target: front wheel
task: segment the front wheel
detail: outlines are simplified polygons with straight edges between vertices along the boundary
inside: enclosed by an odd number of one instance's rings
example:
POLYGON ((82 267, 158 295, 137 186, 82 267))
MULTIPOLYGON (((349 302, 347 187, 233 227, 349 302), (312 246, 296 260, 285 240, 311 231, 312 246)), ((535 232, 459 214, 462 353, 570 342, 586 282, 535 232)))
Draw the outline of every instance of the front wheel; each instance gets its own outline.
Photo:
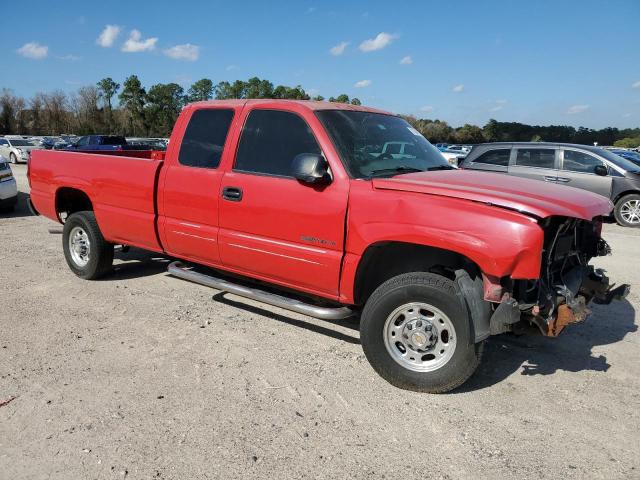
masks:
POLYGON ((614 215, 616 220, 619 225, 627 227, 640 227, 640 195, 636 194, 633 194, 622 197, 616 204, 614 211, 614 215))
POLYGON ((18 163, 16 155, 14 153, 10 153, 10 161, 12 164, 16 164, 18 163))
POLYGON ((377 373, 390 383, 404 389, 432 393, 441 393, 449 391, 464 383, 475 371, 480 362, 482 351, 482 343, 474 344, 471 325, 466 309, 459 298, 453 281, 436 274, 418 272, 400 275, 389 280, 376 289, 365 305, 361 318, 361 342, 365 355, 377 373))
POLYGON ((98 226, 94 213, 90 211, 75 212, 67 218, 64 225, 62 238, 65 258, 69 267, 78 276, 86 280, 97 279, 111 270, 113 260, 114 246, 105 240, 98 226))

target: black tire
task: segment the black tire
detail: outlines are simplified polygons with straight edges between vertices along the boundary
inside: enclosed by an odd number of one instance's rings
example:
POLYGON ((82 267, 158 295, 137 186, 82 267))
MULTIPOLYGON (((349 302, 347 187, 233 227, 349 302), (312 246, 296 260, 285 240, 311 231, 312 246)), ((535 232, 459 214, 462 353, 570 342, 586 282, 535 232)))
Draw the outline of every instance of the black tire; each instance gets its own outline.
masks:
POLYGON ((114 246, 105 240, 100 230, 93 211, 80 211, 69 216, 66 220, 64 225, 62 239, 65 258, 70 269, 78 276, 84 279, 91 280, 96 279, 104 275, 110 271, 113 264, 114 246), (74 260, 70 247, 70 236, 72 231, 77 228, 85 232, 89 241, 88 259, 87 263, 83 265, 74 260))
POLYGON ((12 164, 16 164, 18 163, 16 155, 14 153, 10 153, 10 161, 12 164))
POLYGON ((623 208, 630 202, 638 202, 637 205, 640 205, 640 194, 631 194, 625 196, 618 200, 615 206, 614 211, 614 215, 616 220, 619 225, 626 227, 632 227, 636 228, 640 227, 640 219, 634 222, 630 222, 623 217, 624 213, 623 208))
POLYGON ((466 308, 453 281, 439 275, 421 272, 415 272, 397 276, 387 281, 377 288, 368 300, 361 315, 360 338, 365 355, 377 373, 394 386, 413 391, 432 393, 444 393, 461 385, 473 374, 480 362, 484 343, 474 344, 472 324, 466 308), (391 354, 385 344, 385 326, 387 319, 394 311, 402 306, 414 302, 425 303, 438 309, 447 316, 454 329, 457 338, 452 356, 440 367, 432 371, 425 372, 412 370, 402 365, 391 354))

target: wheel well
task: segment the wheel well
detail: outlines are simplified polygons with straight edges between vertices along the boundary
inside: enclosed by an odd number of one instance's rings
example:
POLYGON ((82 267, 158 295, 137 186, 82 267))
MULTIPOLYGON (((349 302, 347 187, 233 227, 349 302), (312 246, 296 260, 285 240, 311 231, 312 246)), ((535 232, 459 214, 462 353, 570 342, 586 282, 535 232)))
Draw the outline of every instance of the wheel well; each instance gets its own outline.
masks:
POLYGON ((357 269, 354 290, 354 302, 359 305, 364 304, 376 288, 389 279, 401 274, 418 271, 436 273, 455 280, 456 276, 455 271, 459 269, 464 269, 473 277, 481 272, 478 266, 468 258, 456 252, 429 246, 397 242, 384 242, 369 246, 362 257, 357 269))
POLYGON ((640 191, 634 190, 630 190, 621 193, 617 195, 615 199, 613 200, 614 206, 615 206, 620 199, 628 195, 634 195, 632 194, 639 195, 640 193, 640 191))
POLYGON ((64 213, 65 218, 74 213, 80 211, 92 211, 93 207, 91 201, 86 193, 80 190, 66 187, 59 189, 56 193, 56 211, 61 220, 64 213))

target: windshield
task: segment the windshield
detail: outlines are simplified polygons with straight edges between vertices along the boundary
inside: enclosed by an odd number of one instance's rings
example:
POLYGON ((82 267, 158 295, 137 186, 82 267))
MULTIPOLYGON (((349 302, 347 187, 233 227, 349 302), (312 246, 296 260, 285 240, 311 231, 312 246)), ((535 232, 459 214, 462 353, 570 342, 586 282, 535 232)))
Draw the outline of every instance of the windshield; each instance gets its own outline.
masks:
POLYGON ((426 171, 452 168, 439 151, 405 121, 401 118, 390 115, 358 111, 332 110, 321 110, 316 113, 333 141, 349 174, 355 178, 368 178, 394 175, 416 171, 426 171))
POLYGON ((10 142, 12 146, 34 146, 34 144, 26 140, 18 140, 10 139, 9 142, 10 142))

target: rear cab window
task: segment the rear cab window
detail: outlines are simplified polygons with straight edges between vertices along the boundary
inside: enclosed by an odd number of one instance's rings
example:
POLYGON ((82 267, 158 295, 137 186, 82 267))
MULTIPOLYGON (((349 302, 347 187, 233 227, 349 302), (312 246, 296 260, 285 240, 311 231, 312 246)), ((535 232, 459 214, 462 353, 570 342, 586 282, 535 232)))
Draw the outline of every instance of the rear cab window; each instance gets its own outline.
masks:
POLYGON ((230 126, 234 115, 234 109, 200 109, 193 112, 183 137, 178 158, 179 165, 191 167, 214 169, 219 166, 230 126))

